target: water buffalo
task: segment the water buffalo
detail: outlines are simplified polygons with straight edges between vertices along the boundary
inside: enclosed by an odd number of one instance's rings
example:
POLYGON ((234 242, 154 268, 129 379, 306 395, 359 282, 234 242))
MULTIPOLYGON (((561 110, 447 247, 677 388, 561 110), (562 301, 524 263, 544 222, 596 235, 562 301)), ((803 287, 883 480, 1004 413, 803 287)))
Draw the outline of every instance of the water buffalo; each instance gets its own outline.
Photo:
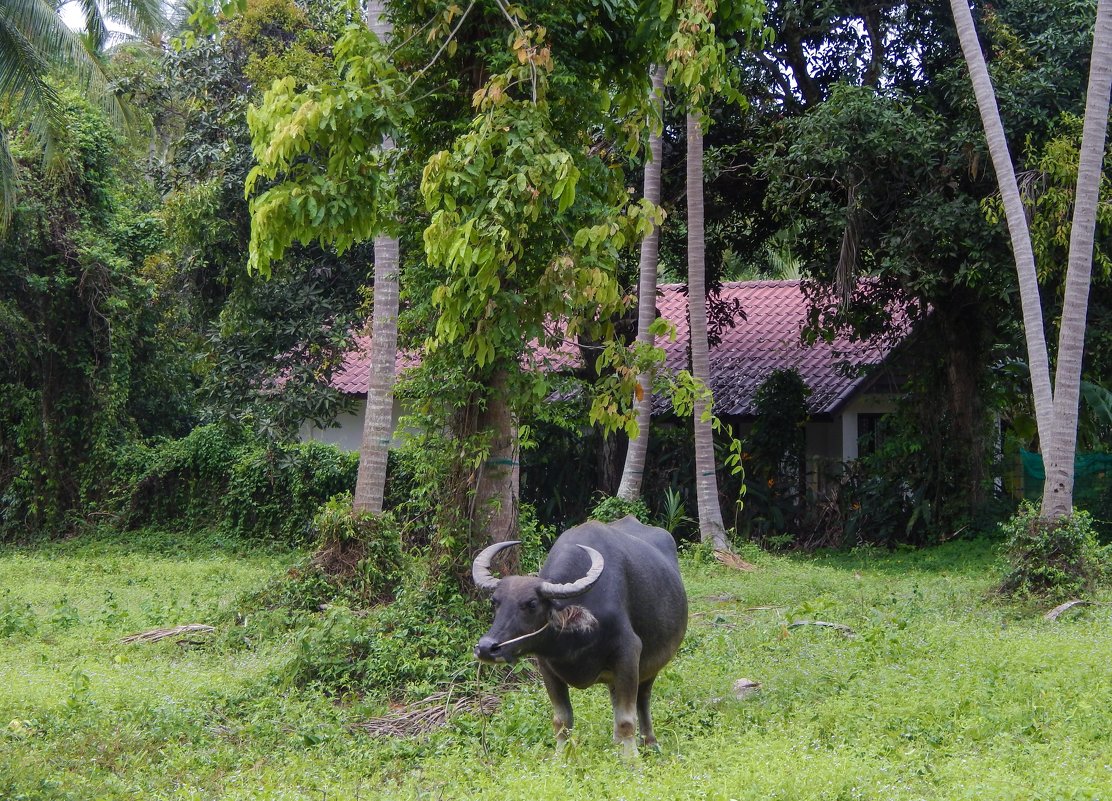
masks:
POLYGON ((591 521, 567 530, 556 541, 538 576, 510 576, 500 579, 491 576, 491 560, 500 550, 518 543, 500 542, 485 549, 474 560, 472 571, 476 586, 493 592, 494 622, 473 651, 481 662, 508 662, 525 655, 535 656, 554 710, 553 725, 560 751, 574 722, 568 687, 585 688, 601 682, 609 686, 614 716, 614 737, 628 757, 636 754, 635 723, 637 719, 645 746, 656 747, 650 712, 650 695, 656 676, 675 654, 685 634, 688 616, 687 598, 679 570, 675 543, 669 533, 628 516, 611 524, 591 521))

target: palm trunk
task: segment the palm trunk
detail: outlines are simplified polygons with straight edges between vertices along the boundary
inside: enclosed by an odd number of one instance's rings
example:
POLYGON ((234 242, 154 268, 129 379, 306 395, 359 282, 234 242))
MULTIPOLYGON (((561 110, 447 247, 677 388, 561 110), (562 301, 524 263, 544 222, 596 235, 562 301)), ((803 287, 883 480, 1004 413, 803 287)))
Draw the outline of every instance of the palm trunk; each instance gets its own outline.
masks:
MULTIPOLYGON (((652 377, 648 372, 637 376, 642 393, 634 401, 638 432, 629 442, 617 496, 628 501, 636 500, 640 496, 648 446, 652 403, 652 377)), ((641 243, 639 270, 638 319, 637 342, 651 346, 655 342, 650 330, 656 316, 657 273, 660 230, 657 226, 641 243)), ((654 127, 649 134, 650 161, 645 165, 644 197, 658 207, 661 199, 662 131, 654 127)), ((663 93, 666 68, 660 65, 654 69, 652 77, 652 104, 654 111, 653 125, 663 124, 663 93)))
MULTIPOLYGON (((686 171, 688 214, 688 285, 690 342, 693 376, 706 387, 711 387, 706 316, 704 208, 703 191, 703 138, 700 119, 690 112, 687 117, 687 154, 686 171)), ((701 541, 712 543, 715 550, 729 550, 719 504, 712 430, 706 400, 698 399, 694 408, 694 433, 697 501, 701 541)))
POLYGON ((1053 402, 1046 342, 1035 262, 1028 225, 994 91, 967 0, 950 0, 958 35, 969 71, 986 136, 988 147, 1000 189, 1011 239, 1018 277, 1024 325, 1038 430, 1045 449, 1052 435, 1053 402))
POLYGON ((1098 4, 1076 190, 1054 385, 1054 425, 1049 453, 1044 449, 1046 480, 1044 486, 1041 516, 1050 520, 1072 512, 1079 397, 1088 301, 1091 276, 1096 218, 1112 88, 1112 0, 1099 0, 1098 4))
MULTIPOLYGON (((370 377, 353 506, 355 512, 382 513, 383 506, 388 456, 393 424, 393 392, 397 347, 397 321, 399 305, 399 244, 396 238, 378 236, 374 243, 374 287, 370 377)), ((382 0, 369 0, 366 12, 366 22, 371 29, 384 43, 389 41, 392 31, 382 0)), ((382 145, 387 149, 392 148, 393 143, 387 139, 382 145)))

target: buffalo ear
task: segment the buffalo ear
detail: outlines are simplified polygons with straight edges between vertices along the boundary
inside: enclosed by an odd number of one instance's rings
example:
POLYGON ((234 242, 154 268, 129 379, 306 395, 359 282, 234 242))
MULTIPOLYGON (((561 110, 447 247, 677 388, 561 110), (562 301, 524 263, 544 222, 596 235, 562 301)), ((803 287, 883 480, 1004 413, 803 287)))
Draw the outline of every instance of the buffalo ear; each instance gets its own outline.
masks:
POLYGON ((561 609, 553 609, 549 620, 558 631, 573 633, 594 631, 598 625, 597 618, 585 607, 578 605, 571 605, 561 609))

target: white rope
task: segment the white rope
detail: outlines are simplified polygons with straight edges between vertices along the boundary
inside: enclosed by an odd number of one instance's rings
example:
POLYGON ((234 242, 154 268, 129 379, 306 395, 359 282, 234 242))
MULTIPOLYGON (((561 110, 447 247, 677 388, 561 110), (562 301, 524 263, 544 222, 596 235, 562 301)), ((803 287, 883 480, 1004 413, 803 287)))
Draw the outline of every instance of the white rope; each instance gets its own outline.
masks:
POLYGON ((533 632, 499 643, 494 650, 498 650, 506 646, 534 636, 539 634, 549 627, 549 623, 547 623, 539 629, 533 632))

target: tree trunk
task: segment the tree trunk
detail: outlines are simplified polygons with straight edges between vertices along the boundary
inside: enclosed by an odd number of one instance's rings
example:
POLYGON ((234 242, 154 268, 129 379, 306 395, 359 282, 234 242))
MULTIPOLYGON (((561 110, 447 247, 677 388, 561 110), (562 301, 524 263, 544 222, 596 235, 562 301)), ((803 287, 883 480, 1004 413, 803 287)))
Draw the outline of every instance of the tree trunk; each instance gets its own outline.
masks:
MULTIPOLYGON (((397 347, 397 321, 399 305, 399 244, 396 238, 380 236, 374 240, 374 274, 371 364, 367 400, 353 506, 353 512, 382 513, 383 506, 389 447, 393 431, 393 392, 397 347)), ((382 0, 369 0, 366 11, 366 23, 383 42, 389 42, 392 31, 382 0)), ((393 146, 389 139, 382 144, 387 150, 393 146)))
POLYGON ((520 472, 519 455, 515 422, 508 401, 508 368, 498 366, 493 373, 487 388, 487 403, 478 420, 478 432, 490 435, 489 453, 481 466, 476 481, 471 517, 473 541, 486 545, 515 538, 518 526, 520 472))
MULTIPOLYGON (((629 502, 640 497, 648 446, 652 403, 652 376, 647 372, 637 376, 641 394, 634 401, 638 432, 629 442, 617 496, 629 502)), ((637 342, 649 345, 654 344, 654 338, 649 330, 656 317, 657 272, 660 231, 656 226, 641 244, 639 270, 637 342)), ((662 123, 664 82, 667 68, 657 65, 652 74, 652 104, 654 111, 653 127, 649 135, 650 161, 645 165, 644 197, 658 207, 661 199, 662 131, 654 126, 662 123)))
POLYGON ((976 313, 976 303, 969 291, 961 287, 955 287, 947 294, 944 308, 949 311, 938 310, 937 323, 946 353, 943 382, 939 389, 945 393, 945 402, 936 412, 945 410, 941 418, 948 426, 945 440, 964 444, 959 450, 949 446, 939 457, 940 475, 947 478, 937 482, 936 514, 949 512, 952 517, 944 520, 956 526, 961 518, 969 519, 985 500, 989 473, 987 459, 987 414, 978 383, 986 365, 986 336, 982 317, 976 313), (959 498, 965 500, 959 507, 954 504, 959 498))
MULTIPOLYGON (((690 112, 687 117, 687 152, 686 175, 688 211, 688 286, 690 342, 693 376, 707 388, 711 388, 706 316, 704 209, 703 194, 703 138, 700 119, 690 112)), ((698 399, 694 409, 694 430, 697 501, 701 541, 712 543, 716 550, 729 550, 719 503, 711 421, 703 417, 708 410, 706 400, 698 399)))
POLYGON ((1098 4, 1077 181, 1054 384, 1053 427, 1050 452, 1044 449, 1045 479, 1041 516, 1047 519, 1055 519, 1072 511, 1080 383, 1093 255, 1096 218, 1112 88, 1112 0, 1099 0, 1098 4))

